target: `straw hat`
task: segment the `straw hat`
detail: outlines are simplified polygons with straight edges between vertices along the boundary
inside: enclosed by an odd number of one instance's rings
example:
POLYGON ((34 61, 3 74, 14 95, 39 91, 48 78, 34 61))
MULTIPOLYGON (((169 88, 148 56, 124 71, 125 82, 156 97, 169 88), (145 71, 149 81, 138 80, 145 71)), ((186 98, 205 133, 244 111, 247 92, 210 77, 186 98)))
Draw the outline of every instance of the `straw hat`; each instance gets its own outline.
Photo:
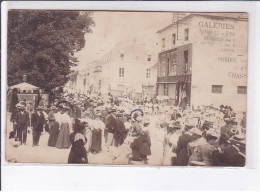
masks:
POLYGON ((212 128, 210 129, 206 132, 206 135, 218 138, 220 137, 220 134, 216 132, 217 131, 212 128))
POLYGON ((196 135, 202 136, 202 131, 196 127, 195 127, 191 129, 190 128, 190 132, 193 134, 197 134, 196 135))

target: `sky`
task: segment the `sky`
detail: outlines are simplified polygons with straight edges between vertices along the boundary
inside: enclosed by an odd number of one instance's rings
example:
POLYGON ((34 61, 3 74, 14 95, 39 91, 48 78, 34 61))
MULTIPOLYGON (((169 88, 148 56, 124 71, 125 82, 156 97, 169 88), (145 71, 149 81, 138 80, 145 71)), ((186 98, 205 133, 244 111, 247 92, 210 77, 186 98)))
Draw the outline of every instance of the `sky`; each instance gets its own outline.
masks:
POLYGON ((79 68, 85 66, 90 62, 99 59, 112 49, 117 43, 131 41, 135 39, 142 42, 151 41, 157 42, 157 36, 156 32, 161 29, 171 24, 172 18, 172 13, 168 12, 112 12, 96 11, 93 16, 94 22, 95 20, 95 25, 92 29, 93 33, 87 33, 85 36, 86 44, 84 48, 76 55, 79 61, 79 68))

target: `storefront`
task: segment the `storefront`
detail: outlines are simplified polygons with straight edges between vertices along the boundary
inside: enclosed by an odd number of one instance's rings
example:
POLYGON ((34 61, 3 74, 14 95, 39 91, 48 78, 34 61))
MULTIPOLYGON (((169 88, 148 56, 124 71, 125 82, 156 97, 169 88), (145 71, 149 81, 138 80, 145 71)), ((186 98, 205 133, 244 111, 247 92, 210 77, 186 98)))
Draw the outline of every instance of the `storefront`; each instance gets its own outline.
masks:
POLYGON ((179 105, 183 101, 184 97, 188 104, 190 103, 191 93, 191 75, 181 75, 179 76, 174 76, 164 77, 158 78, 157 87, 157 95, 160 96, 168 96, 169 98, 169 102, 170 104, 179 105))
POLYGON ((161 41, 161 50, 158 55, 159 59, 159 73, 157 79, 157 95, 165 95, 174 100, 176 105, 184 104, 181 102, 186 101, 191 107, 197 107, 205 105, 213 105, 217 107, 221 105, 226 105, 230 106, 237 111, 246 111, 247 77, 247 44, 248 34, 247 30, 240 30, 248 28, 248 21, 238 18, 205 15, 199 14, 191 14, 179 21, 178 30, 175 25, 171 25, 163 29, 158 31, 159 37, 161 41), (179 37, 176 41, 172 41, 177 33, 179 37))

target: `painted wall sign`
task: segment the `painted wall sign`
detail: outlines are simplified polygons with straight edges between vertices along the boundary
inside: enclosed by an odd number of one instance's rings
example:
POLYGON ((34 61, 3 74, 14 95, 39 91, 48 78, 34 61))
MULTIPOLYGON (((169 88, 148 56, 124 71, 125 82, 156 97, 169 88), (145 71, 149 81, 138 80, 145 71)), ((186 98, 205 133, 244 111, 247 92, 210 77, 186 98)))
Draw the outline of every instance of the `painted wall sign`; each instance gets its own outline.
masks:
POLYGON ((245 73, 240 73, 228 72, 228 77, 232 78, 233 79, 246 79, 247 78, 247 74, 245 73))
POLYGON ((232 24, 225 23, 221 22, 214 22, 208 21, 210 22, 206 21, 200 21, 199 24, 200 27, 208 28, 223 29, 234 30, 235 28, 236 27, 232 24))

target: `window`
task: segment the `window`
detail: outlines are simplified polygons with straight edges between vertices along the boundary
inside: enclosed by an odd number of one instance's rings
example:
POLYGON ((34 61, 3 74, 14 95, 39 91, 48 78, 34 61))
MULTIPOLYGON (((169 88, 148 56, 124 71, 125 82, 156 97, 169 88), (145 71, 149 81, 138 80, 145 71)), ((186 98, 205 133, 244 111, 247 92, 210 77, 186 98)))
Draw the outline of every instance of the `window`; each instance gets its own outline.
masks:
POLYGON ((212 85, 212 93, 222 93, 222 91, 223 85, 212 85))
POLYGON ((151 69, 147 69, 146 72, 146 78, 150 78, 151 71, 149 70, 151 69))
POLYGON ((163 38, 162 41, 162 48, 165 48, 165 38, 163 38))
POLYGON ((172 34, 172 44, 175 45, 176 43, 176 34, 172 34))
POLYGON ((148 55, 147 61, 151 61, 151 55, 148 55))
POLYGON ((189 40, 189 29, 187 29, 189 28, 185 29, 184 34, 184 39, 185 41, 189 40))
POLYGON ((171 59, 167 58, 166 71, 166 76, 169 76, 170 70, 170 60, 171 59))
POLYGON ((188 55, 189 55, 188 51, 184 51, 184 66, 185 64, 184 69, 185 73, 188 69, 188 55))
POLYGON ((120 55, 122 61, 124 58, 124 53, 122 53, 120 55))
POLYGON ((119 68, 119 77, 124 77, 124 68, 119 68))
POLYGON ((245 86, 238 86, 237 89, 237 94, 247 94, 247 87, 245 86))

